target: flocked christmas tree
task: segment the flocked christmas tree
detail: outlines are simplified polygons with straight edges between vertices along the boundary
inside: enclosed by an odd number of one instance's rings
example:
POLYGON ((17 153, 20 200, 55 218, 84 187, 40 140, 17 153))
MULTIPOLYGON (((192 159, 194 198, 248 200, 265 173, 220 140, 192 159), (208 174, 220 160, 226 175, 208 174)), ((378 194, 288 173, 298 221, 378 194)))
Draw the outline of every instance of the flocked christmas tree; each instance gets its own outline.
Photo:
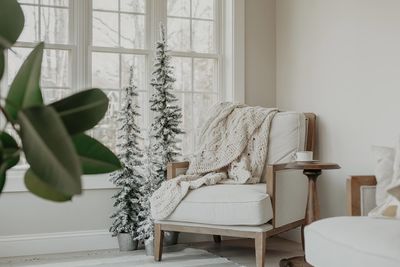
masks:
POLYGON ((153 154, 153 150, 151 149, 150 145, 147 145, 144 152, 144 158, 143 163, 144 169, 143 171, 144 177, 142 185, 140 188, 141 194, 141 198, 140 200, 142 208, 139 214, 140 221, 139 226, 137 230, 137 240, 145 240, 152 241, 153 239, 154 226, 152 217, 151 216, 150 203, 149 199, 153 192, 158 188, 159 184, 158 176, 160 171, 163 167, 160 162, 161 162, 158 156, 153 154))
MULTIPOLYGON (((156 54, 154 67, 151 84, 154 90, 154 92, 150 99, 151 109, 155 115, 154 120, 151 126, 150 139, 152 146, 152 148, 162 161, 164 168, 166 168, 166 164, 175 160, 178 155, 180 155, 180 151, 178 144, 181 140, 177 137, 184 132, 180 129, 180 125, 182 122, 182 113, 181 109, 177 104, 178 99, 173 92, 175 79, 173 71, 174 69, 171 63, 171 58, 167 46, 167 42, 165 34, 165 29, 163 25, 161 25, 161 40, 156 43, 156 54)), ((165 179, 165 169, 164 170, 164 174, 160 174, 159 180, 164 181, 165 179)))
POLYGON ((151 82, 154 92, 150 99, 150 108, 154 113, 154 119, 151 125, 149 143, 145 153, 146 163, 146 178, 148 181, 141 187, 143 208, 139 230, 140 239, 153 240, 153 223, 150 213, 150 209, 149 198, 152 194, 161 184, 166 178, 166 169, 167 163, 176 160, 180 150, 178 146, 179 141, 178 136, 184 132, 180 129, 182 118, 181 108, 177 104, 177 99, 173 92, 173 89, 175 80, 171 63, 171 57, 168 52, 165 33, 165 29, 162 24, 160 28, 161 34, 161 40, 156 43, 156 51, 154 69, 151 82))
POLYGON ((113 223, 109 230, 115 235, 119 233, 129 233, 136 239, 139 220, 139 213, 141 209, 140 198, 140 187, 143 182, 143 176, 139 168, 142 164, 142 159, 143 155, 139 146, 140 134, 140 129, 136 122, 139 115, 138 111, 139 107, 136 103, 137 93, 137 88, 134 84, 133 79, 133 66, 130 69, 130 78, 129 85, 124 90, 124 94, 123 98, 124 102, 118 120, 119 125, 118 136, 118 141, 117 148, 119 152, 118 156, 124 168, 112 174, 111 180, 120 190, 112 197, 115 199, 114 206, 116 209, 112 216, 113 223))

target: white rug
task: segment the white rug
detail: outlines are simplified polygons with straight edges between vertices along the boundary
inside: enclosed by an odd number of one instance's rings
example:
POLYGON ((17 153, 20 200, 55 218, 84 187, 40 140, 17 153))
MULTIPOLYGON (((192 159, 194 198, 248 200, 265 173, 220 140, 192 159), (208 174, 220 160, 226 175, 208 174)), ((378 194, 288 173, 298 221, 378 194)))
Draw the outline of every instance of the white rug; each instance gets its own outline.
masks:
POLYGON ((143 250, 122 253, 117 251, 103 251, 80 253, 75 253, 37 256, 13 258, 7 258, 0 259, 0 266, 3 267, 154 267, 191 267, 204 266, 215 267, 219 266, 224 267, 238 267, 239 265, 228 260, 210 253, 204 250, 189 248, 179 248, 178 246, 177 251, 167 252, 163 254, 163 260, 160 262, 154 262, 153 257, 146 256, 143 250))

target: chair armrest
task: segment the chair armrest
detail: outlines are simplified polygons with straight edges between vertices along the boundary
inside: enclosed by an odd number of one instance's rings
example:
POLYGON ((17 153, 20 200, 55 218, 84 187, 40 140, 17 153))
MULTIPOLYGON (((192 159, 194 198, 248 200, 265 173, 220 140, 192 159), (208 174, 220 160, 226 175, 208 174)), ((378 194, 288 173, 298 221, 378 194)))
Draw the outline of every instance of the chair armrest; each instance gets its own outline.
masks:
POLYGON ((353 216, 361 216, 361 194, 360 196, 362 186, 374 186, 377 184, 376 179, 376 177, 371 175, 365 175, 363 176, 350 176, 347 180, 346 184, 347 192, 347 211, 348 215, 353 216))
POLYGON ((181 174, 185 174, 189 166, 189 162, 171 162, 167 164, 167 179, 171 179, 176 177, 181 174))

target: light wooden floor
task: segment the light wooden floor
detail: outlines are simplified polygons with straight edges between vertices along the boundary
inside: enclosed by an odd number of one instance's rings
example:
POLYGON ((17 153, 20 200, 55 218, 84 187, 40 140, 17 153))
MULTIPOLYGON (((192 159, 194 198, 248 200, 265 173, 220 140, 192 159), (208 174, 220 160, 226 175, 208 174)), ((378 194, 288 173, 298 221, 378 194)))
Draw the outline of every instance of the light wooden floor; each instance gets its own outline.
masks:
MULTIPOLYGON (((255 261, 254 240, 244 239, 240 239, 236 240, 229 240, 223 241, 219 244, 211 242, 198 243, 190 244, 191 247, 199 248, 207 250, 212 253, 228 259, 241 265, 249 267, 255 267, 255 261)), ((304 254, 300 244, 280 238, 267 238, 266 265, 268 267, 278 267, 281 259, 304 254)))
MULTIPOLYGON (((219 244, 212 242, 206 242, 187 244, 183 244, 170 247, 165 247, 164 253, 172 252, 181 250, 188 246, 191 247, 206 250, 216 255, 226 258, 240 266, 244 266, 251 267, 255 266, 255 261, 254 240, 246 239, 239 239, 235 240, 224 240, 219 244)), ((81 252, 33 256, 10 258, 0 258, 0 266, 19 266, 18 264, 29 262, 33 259, 36 261, 40 259, 43 260, 41 264, 48 262, 54 264, 50 266, 57 266, 56 264, 65 262, 72 259, 88 260, 101 257, 106 258, 121 255, 129 255, 129 252, 122 253, 115 249, 113 250, 108 250, 85 252, 81 252)), ((302 254, 301 245, 294 242, 279 238, 267 238, 266 265, 268 267, 278 267, 281 259, 302 254)), ((161 261, 160 266, 164 266, 161 261)), ((143 249, 140 253, 144 253, 143 249)))

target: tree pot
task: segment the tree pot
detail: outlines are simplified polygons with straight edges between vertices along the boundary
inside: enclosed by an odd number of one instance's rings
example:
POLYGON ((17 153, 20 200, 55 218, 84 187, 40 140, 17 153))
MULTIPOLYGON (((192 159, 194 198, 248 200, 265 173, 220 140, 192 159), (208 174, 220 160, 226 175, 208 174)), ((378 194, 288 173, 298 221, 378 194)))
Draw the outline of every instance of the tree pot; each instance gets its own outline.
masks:
POLYGON ((138 245, 138 241, 134 240, 133 239, 130 233, 119 233, 117 237, 118 238, 119 250, 122 251, 132 251, 137 249, 138 245))
POLYGON ((149 256, 154 256, 154 239, 148 239, 144 241, 146 255, 149 256))
POLYGON ((176 245, 178 242, 179 232, 167 231, 165 232, 164 233, 164 240, 163 244, 166 246, 176 245))

